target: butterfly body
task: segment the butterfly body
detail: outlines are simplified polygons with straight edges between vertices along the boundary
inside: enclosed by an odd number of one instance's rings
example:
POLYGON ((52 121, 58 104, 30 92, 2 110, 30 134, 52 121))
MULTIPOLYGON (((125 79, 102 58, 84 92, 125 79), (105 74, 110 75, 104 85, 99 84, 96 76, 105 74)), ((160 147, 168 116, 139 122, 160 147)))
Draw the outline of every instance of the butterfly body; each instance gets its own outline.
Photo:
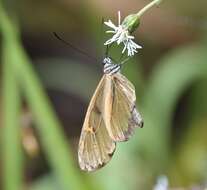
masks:
POLYGON ((119 64, 114 64, 111 59, 108 57, 103 60, 104 68, 103 70, 104 74, 97 87, 93 96, 91 100, 88 108, 83 126, 79 143, 79 148, 78 152, 79 164, 82 170, 93 171, 101 167, 107 163, 111 158, 115 150, 116 146, 116 142, 127 141, 134 132, 134 128, 143 126, 143 121, 140 114, 137 110, 135 105, 136 101, 135 89, 132 83, 125 77, 120 73, 121 65, 119 64))

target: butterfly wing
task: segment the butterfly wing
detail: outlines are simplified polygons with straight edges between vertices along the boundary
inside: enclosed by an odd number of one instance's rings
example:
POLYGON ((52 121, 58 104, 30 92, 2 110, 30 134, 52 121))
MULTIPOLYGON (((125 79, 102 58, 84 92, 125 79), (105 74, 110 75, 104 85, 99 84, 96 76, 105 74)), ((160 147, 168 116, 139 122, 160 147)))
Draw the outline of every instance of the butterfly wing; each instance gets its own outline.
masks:
POLYGON ((105 96, 105 85, 106 83, 105 76, 103 76, 92 98, 88 108, 83 126, 79 143, 79 147, 78 154, 80 169, 88 171, 92 171, 105 165, 111 158, 115 149, 115 143, 110 137, 106 128, 105 121, 104 123, 102 111, 103 113, 103 108, 105 96))
POLYGON ((140 114, 139 113, 136 108, 136 100, 135 89, 132 83, 125 77, 120 73, 116 73, 116 74, 109 76, 107 76, 109 81, 111 81, 110 87, 107 88, 109 92, 106 99, 106 108, 108 105, 108 109, 105 113, 105 116, 106 126, 110 136, 115 142, 124 141, 128 140, 131 135, 133 134, 134 130, 134 128, 143 126, 143 121, 140 114))

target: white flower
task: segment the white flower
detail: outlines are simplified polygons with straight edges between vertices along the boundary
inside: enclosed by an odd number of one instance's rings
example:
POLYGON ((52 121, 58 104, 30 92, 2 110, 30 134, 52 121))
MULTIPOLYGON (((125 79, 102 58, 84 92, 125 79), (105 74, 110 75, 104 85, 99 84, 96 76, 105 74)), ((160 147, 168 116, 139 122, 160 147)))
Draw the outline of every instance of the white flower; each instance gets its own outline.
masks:
POLYGON ((105 22, 103 23, 114 30, 110 30, 106 31, 106 33, 110 33, 114 34, 111 39, 107 40, 104 44, 104 45, 108 45, 113 43, 116 42, 117 42, 118 45, 122 43, 124 44, 124 47, 122 51, 122 55, 124 53, 127 48, 128 54, 128 56, 132 56, 136 53, 138 52, 137 49, 141 49, 142 47, 134 42, 134 40, 133 42, 134 36, 130 35, 130 34, 127 28, 122 25, 121 26, 121 21, 120 10, 118 13, 118 26, 115 26, 110 19, 108 22, 105 22))
POLYGON ((168 190, 168 184, 169 186, 168 182, 169 184, 167 176, 163 175, 161 176, 159 176, 157 180, 157 182, 153 189, 154 190, 168 190))

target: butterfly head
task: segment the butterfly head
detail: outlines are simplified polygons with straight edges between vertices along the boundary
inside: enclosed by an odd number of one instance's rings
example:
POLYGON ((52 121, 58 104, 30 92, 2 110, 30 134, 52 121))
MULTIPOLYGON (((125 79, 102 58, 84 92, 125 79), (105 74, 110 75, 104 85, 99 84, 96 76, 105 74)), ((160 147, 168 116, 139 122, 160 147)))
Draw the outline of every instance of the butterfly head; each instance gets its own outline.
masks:
POLYGON ((106 57, 102 60, 104 61, 102 62, 104 66, 103 70, 104 74, 109 74, 111 75, 116 73, 120 71, 121 67, 121 65, 119 64, 114 63, 110 57, 106 57))

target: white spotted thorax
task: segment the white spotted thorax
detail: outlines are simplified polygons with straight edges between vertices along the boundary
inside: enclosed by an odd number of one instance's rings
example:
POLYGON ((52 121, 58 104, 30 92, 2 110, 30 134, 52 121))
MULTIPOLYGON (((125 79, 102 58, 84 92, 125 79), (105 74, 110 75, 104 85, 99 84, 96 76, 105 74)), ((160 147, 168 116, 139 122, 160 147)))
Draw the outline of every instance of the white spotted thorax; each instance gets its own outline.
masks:
POLYGON ((116 73, 120 71, 121 67, 121 65, 119 64, 114 64, 111 59, 112 58, 107 57, 105 59, 104 57, 103 63, 104 67, 103 70, 104 74, 109 74, 111 75, 116 73))
POLYGON ((123 43, 124 47, 122 51, 122 55, 127 49, 128 53, 127 51, 128 56, 132 56, 136 53, 138 52, 137 49, 141 49, 142 47, 134 42, 134 36, 130 35, 128 28, 122 24, 121 23, 121 19, 120 10, 118 13, 118 26, 114 25, 111 20, 109 20, 106 22, 104 22, 104 24, 113 29, 111 30, 106 31, 106 33, 110 33, 114 34, 111 39, 107 40, 104 44, 105 45, 109 45, 115 42, 119 45, 122 43, 123 43))

